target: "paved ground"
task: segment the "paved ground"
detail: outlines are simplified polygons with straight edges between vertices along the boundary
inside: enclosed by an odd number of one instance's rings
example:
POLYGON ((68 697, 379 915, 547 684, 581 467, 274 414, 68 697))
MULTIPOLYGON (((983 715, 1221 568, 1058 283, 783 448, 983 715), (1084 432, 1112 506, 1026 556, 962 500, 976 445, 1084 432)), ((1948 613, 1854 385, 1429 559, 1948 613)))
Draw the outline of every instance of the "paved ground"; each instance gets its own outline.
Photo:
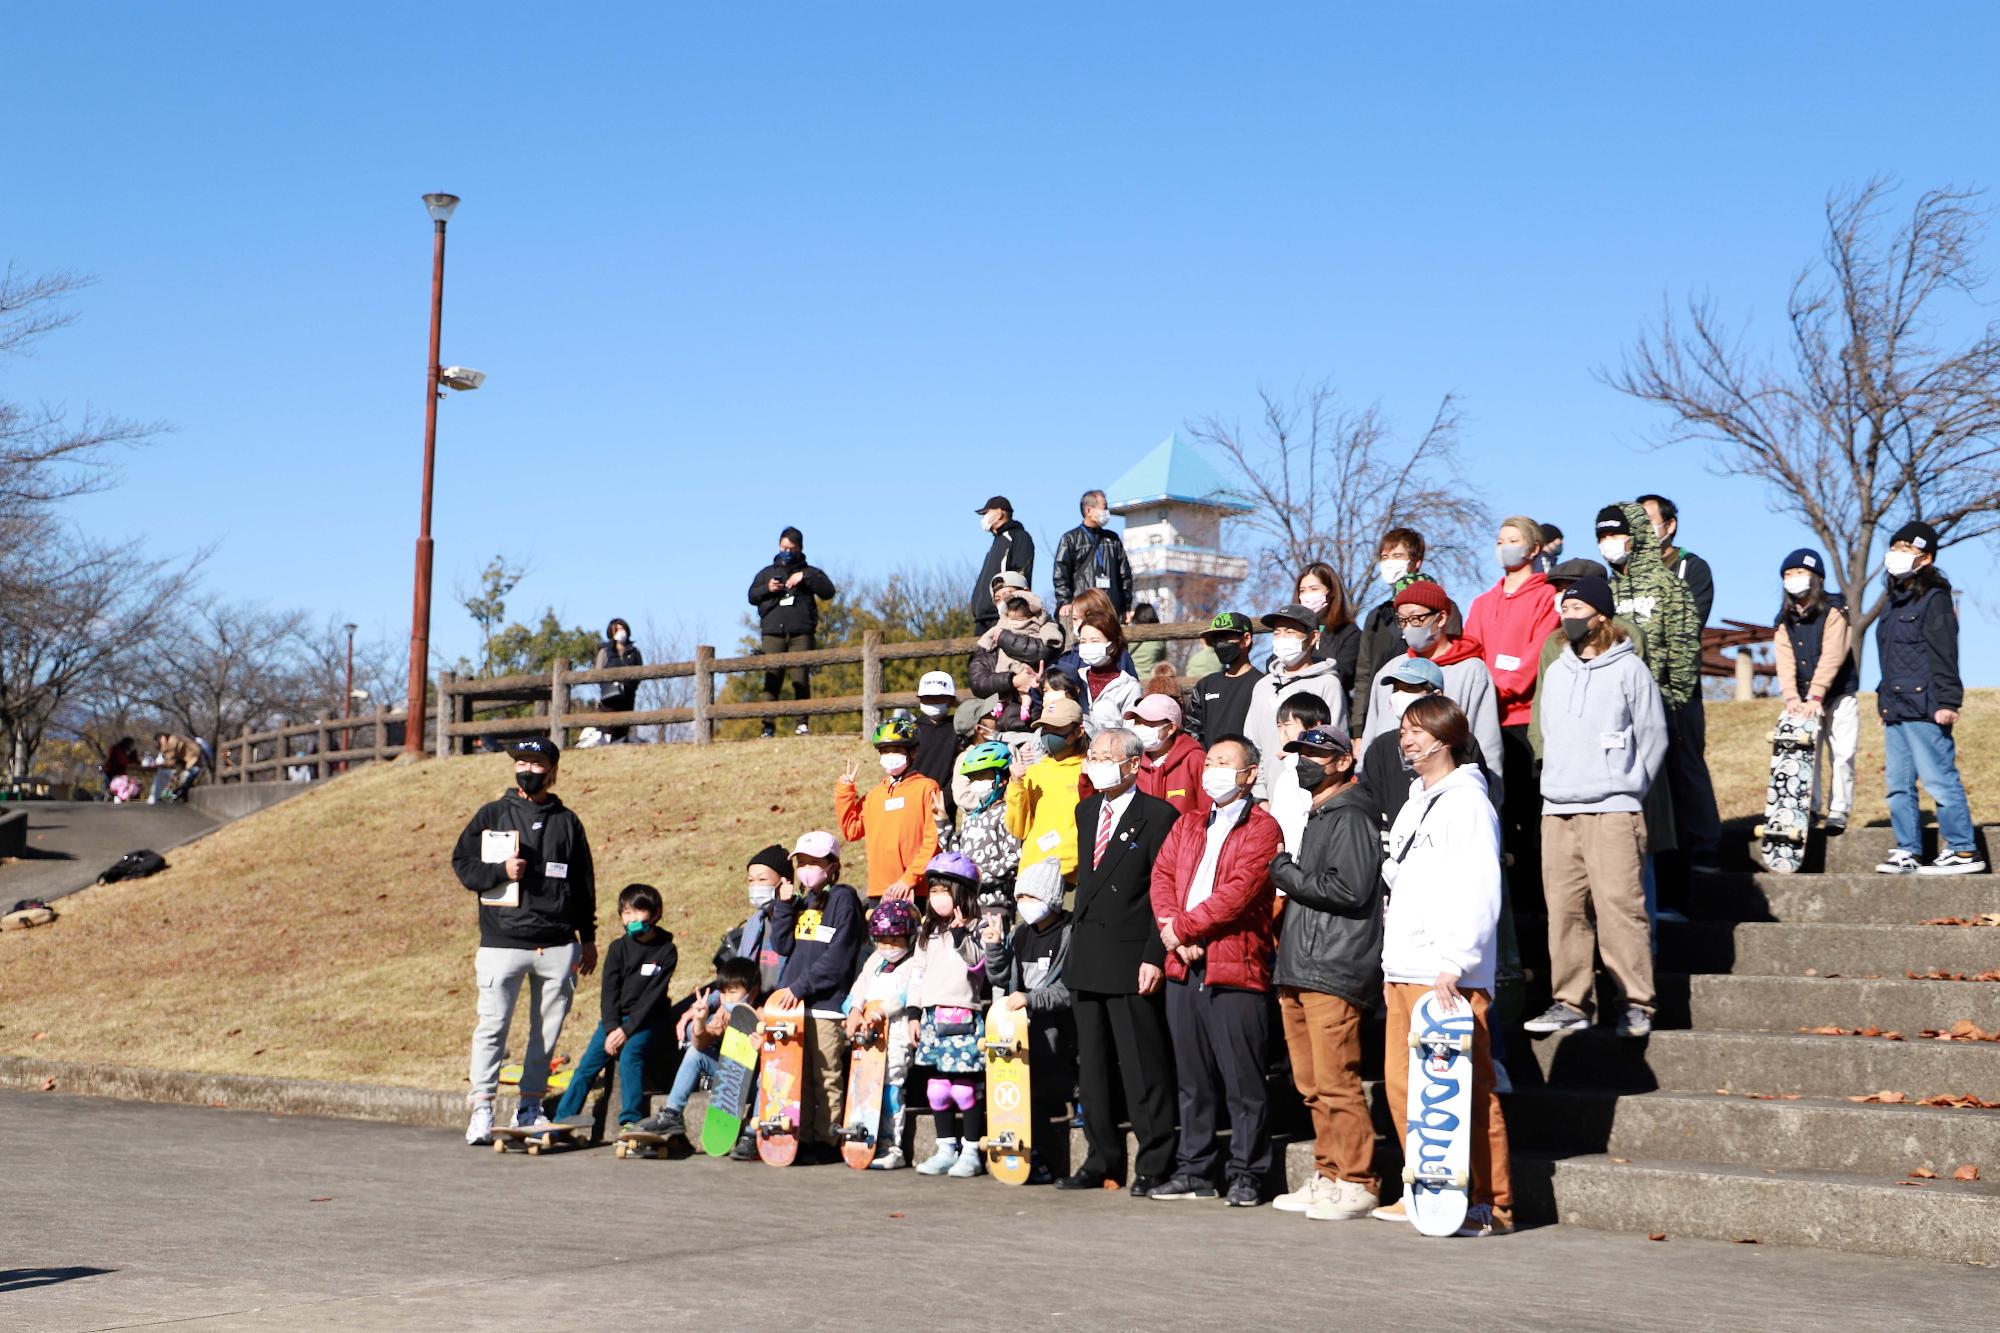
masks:
POLYGON ((1010 1188, 992 1182, 865 1176, 837 1166, 777 1171, 757 1163, 617 1161, 606 1148, 537 1159, 470 1149, 448 1132, 24 1093, 0 1093, 6 1220, 0 1266, 0 1327, 18 1331, 177 1326, 218 1329, 695 1328, 1149 1329, 1174 1327, 1799 1330, 1959 1326, 1993 1304, 1995 1274, 1982 1270, 1807 1251, 1548 1229, 1487 1241, 1427 1241, 1406 1228, 1373 1222, 1315 1223, 1270 1211, 1010 1188), (1003 1245, 1019 1271, 991 1283, 980 1275, 1003 1245), (787 1251, 755 1260, 775 1226, 789 1238, 787 1251))
POLYGON ((144 848, 165 852, 215 828, 218 821, 187 805, 114 804, 99 802, 22 802, 29 813, 28 857, 0 865, 0 911, 18 899, 37 897, 52 900, 92 884, 97 876, 127 852, 144 848))

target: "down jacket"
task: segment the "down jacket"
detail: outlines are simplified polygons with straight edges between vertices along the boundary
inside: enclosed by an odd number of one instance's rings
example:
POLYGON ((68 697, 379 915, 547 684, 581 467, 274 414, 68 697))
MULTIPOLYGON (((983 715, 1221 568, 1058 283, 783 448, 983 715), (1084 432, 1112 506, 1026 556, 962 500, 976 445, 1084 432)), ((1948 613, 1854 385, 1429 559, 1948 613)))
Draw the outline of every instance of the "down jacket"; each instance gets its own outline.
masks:
MULTIPOLYGON (((1203 947, 1207 985, 1259 991, 1270 990, 1275 947, 1272 915, 1274 896, 1270 866, 1282 843, 1278 822, 1260 804, 1255 804, 1225 838, 1218 859, 1212 894, 1192 910, 1183 906, 1205 851, 1209 819, 1230 813, 1227 809, 1179 817, 1165 840, 1152 871, 1150 894, 1154 917, 1169 921, 1181 942, 1203 947)), ((1189 971, 1176 952, 1166 953, 1165 972, 1171 980, 1185 980, 1189 971)))

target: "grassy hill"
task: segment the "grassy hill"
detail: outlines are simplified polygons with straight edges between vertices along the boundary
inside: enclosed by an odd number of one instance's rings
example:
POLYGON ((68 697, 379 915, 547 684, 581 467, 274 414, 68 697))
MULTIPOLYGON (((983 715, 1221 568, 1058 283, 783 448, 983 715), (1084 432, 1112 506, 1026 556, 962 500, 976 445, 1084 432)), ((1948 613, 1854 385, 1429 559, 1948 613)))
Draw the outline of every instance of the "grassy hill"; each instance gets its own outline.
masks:
MULTIPOLYGON (((63 920, 50 928, 0 934, 0 1051, 50 1058, 442 1088, 462 1087, 473 1012, 474 907, 449 870, 450 847, 471 810, 506 786, 510 761, 493 756, 366 768, 228 827, 172 855, 173 869, 147 881, 90 890, 63 901, 63 920)), ((677 992, 703 978, 718 935, 747 913, 740 870, 750 853, 814 827, 832 827, 832 783, 845 760, 869 753, 854 737, 789 738, 704 747, 615 747, 566 755, 559 792, 586 820, 600 872, 600 914, 608 942, 618 888, 637 879, 660 887, 683 957, 677 992)), ((1725 820, 1760 815, 1773 703, 1710 705, 1710 759, 1725 820)), ((1957 731, 1976 818, 1992 819, 2000 766, 2000 691, 1975 691, 1957 731)), ((1857 819, 1883 822, 1880 731, 1865 697, 1857 819)), ((597 1013, 593 979, 563 1045, 579 1052, 597 1013)), ((861 849, 849 852, 848 879, 862 878, 861 849)))

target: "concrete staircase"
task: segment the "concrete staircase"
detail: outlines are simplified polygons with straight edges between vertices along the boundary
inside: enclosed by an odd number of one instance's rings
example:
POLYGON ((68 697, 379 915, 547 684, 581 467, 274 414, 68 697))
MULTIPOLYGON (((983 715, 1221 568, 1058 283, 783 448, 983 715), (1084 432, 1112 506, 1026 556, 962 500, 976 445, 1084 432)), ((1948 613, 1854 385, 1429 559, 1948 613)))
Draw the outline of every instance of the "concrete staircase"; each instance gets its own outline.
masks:
MULTIPOLYGON (((1747 871, 1703 878, 1689 924, 1661 928, 1659 1030, 1646 1040, 1621 1041, 1600 1029, 1513 1043, 1508 1064, 1518 1089, 1508 1108, 1512 1136, 1531 1163, 1537 1151, 1553 1157, 1552 1204, 1560 1222, 1594 1228, 1814 1246, 1964 1262, 2000 1264, 2000 1110, 1918 1105, 1925 1097, 1967 1095, 2000 1103, 2000 1043, 1928 1040, 1919 1034, 1967 1020, 1990 1033, 2000 1029, 2000 981, 1910 979, 1933 971, 1973 975, 2000 967, 2000 927, 1924 926, 1925 919, 2000 911, 2000 880, 1991 875, 1891 878, 1870 870, 1892 844, 1888 829, 1855 829, 1815 850, 1806 873, 1785 876, 1747 871), (1820 1027, 1877 1028, 1904 1038, 1812 1035, 1820 1027), (1981 1170, 1977 1182, 1954 1180, 1954 1171, 1970 1163, 1981 1170), (1888 1104, 1852 1099, 1887 1092, 1888 1104)), ((1518 917, 1532 1013, 1545 999, 1546 923, 1520 903, 1518 917)))

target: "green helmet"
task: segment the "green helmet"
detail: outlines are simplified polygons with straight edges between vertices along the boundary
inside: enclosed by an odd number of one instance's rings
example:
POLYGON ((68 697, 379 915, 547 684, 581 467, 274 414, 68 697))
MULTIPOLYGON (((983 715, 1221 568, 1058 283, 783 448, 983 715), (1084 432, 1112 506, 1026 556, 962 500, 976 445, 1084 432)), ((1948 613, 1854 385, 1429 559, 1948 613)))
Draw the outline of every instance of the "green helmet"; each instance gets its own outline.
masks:
POLYGON ((997 741, 987 741, 969 748, 959 759, 957 769, 959 776, 970 776, 983 772, 1008 769, 1011 762, 1011 755, 1007 746, 997 741))
POLYGON ((918 734, 915 722, 907 717, 894 717, 880 724, 871 735, 871 744, 877 747, 894 744, 913 745, 917 743, 918 734))

